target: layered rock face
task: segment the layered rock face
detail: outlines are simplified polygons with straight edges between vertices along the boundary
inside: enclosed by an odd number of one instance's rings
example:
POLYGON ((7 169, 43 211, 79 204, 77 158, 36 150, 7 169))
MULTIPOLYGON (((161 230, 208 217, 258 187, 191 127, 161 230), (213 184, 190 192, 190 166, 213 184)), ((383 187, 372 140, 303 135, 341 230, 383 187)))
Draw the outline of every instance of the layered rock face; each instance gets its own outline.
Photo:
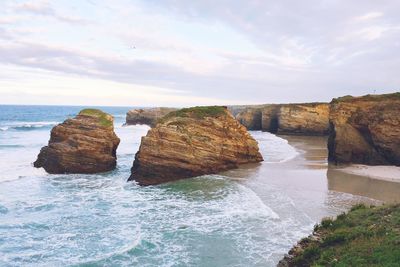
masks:
POLYGON ((281 105, 280 105, 273 104, 265 106, 262 110, 261 123, 261 127, 262 131, 268 131, 266 132, 276 133, 278 132, 279 124, 279 113, 281 105))
POLYGON ((329 104, 325 103, 305 103, 303 104, 270 104, 261 106, 243 108, 236 116, 236 119, 245 126, 248 130, 261 130, 273 133, 293 135, 327 135, 329 130, 329 104))
POLYGON ((109 171, 116 167, 116 151, 120 141, 114 132, 112 116, 99 110, 93 109, 84 109, 75 118, 69 119, 54 127, 51 132, 51 136, 48 145, 42 148, 37 159, 34 163, 34 167, 38 168, 42 167, 49 173, 55 174, 72 173, 81 173, 85 174, 109 171))
POLYGON ((141 185, 150 185, 207 174, 211 174, 238 167, 239 164, 259 162, 263 160, 258 148, 258 144, 241 124, 223 107, 195 107, 171 112, 166 116, 142 138, 141 146, 135 157, 129 180, 135 180, 141 185))
POLYGON ((158 107, 158 108, 136 109, 128 111, 126 117, 126 124, 129 125, 133 125, 140 124, 149 125, 150 127, 154 127, 158 120, 163 117, 167 114, 178 109, 174 108, 168 108, 158 107))
POLYGON ((278 134, 316 135, 327 135, 329 131, 329 105, 325 103, 310 103, 306 104, 292 104, 282 105, 279 110, 278 117, 278 134))
POLYGON ((329 151, 328 160, 333 163, 337 164, 342 163, 354 163, 372 165, 396 165, 400 166, 400 92, 395 94, 379 95, 369 95, 362 97, 354 97, 348 96, 332 100, 331 104, 330 123, 331 130, 328 142, 328 147, 329 151))

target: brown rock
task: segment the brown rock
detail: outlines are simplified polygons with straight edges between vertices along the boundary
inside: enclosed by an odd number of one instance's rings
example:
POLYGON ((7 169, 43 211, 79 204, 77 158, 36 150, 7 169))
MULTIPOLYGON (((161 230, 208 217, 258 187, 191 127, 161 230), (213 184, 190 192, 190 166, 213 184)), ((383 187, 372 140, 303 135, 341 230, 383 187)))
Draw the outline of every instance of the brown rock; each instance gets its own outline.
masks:
POLYGON ((262 113, 261 124, 262 131, 268 131, 266 132, 276 133, 278 132, 279 124, 279 112, 281 105, 275 104, 270 104, 272 105, 267 105, 262 109, 262 113))
POLYGON ((135 157, 129 180, 135 180, 141 185, 149 185, 207 174, 216 173, 237 167, 241 164, 259 162, 263 160, 259 152, 257 143, 242 125, 236 121, 232 115, 223 107, 197 107, 175 111, 166 116, 142 138, 142 142, 139 150, 135 157))
POLYGON ((274 133, 292 135, 327 135, 329 131, 329 104, 325 103, 303 103, 301 104, 276 104, 266 105, 262 110, 262 130, 274 133))
POLYGON ((136 109, 128 111, 126 117, 126 125, 133 125, 140 124, 149 125, 150 127, 154 127, 158 120, 163 117, 167 114, 178 109, 174 108, 170 108, 158 107, 156 108, 136 109))
POLYGON ((43 147, 40 152, 37 159, 33 165, 38 168, 42 167, 49 173, 57 174, 68 173, 95 173, 109 171, 116 167, 116 150, 120 141, 114 132, 113 125, 113 116, 96 109, 84 109, 75 118, 67 120, 53 128, 48 146, 43 147))
POLYGON ((369 95, 362 97, 354 97, 348 96, 332 100, 331 105, 330 121, 331 131, 328 141, 329 156, 328 157, 329 161, 336 164, 341 163, 353 163, 373 165, 396 165, 400 166, 400 93, 380 95, 369 95))
POLYGON ((281 134, 304 135, 327 135, 329 131, 329 104, 325 103, 308 103, 304 104, 292 104, 282 105, 279 110, 278 121, 278 133, 281 134))
POLYGON ((262 113, 260 108, 253 108, 249 107, 251 108, 247 108, 240 112, 236 115, 236 119, 249 130, 261 130, 262 113))

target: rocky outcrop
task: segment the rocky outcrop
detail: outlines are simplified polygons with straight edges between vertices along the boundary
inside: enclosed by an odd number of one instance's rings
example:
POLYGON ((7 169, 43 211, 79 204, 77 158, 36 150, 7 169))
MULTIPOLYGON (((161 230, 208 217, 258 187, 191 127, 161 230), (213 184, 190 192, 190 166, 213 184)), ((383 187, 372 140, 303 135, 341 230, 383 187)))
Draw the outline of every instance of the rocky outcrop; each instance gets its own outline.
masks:
POLYGON ((280 134, 312 135, 327 135, 329 131, 329 105, 325 103, 308 103, 304 104, 293 104, 281 105, 278 114, 278 128, 277 132, 280 134))
POLYGON ((400 166, 400 92, 395 94, 377 95, 369 95, 362 97, 354 97, 348 96, 335 99, 331 101, 330 126, 331 130, 328 142, 328 147, 329 151, 328 160, 333 163, 337 164, 342 163, 354 163, 372 165, 396 165, 400 166))
POLYGON ((178 109, 174 108, 170 108, 158 107, 156 108, 136 109, 128 111, 126 117, 126 125, 133 125, 140 124, 149 125, 150 127, 154 127, 158 120, 163 117, 167 114, 178 109))
POLYGON ((116 150, 120 141, 114 132, 113 125, 113 116, 96 109, 84 109, 75 118, 69 119, 54 127, 51 132, 51 136, 48 145, 42 148, 37 159, 34 163, 34 167, 38 168, 42 167, 49 173, 55 174, 72 173, 95 173, 109 171, 116 167, 116 150))
POLYGON ((225 107, 198 107, 179 110, 168 114, 142 138, 140 148, 135 157, 129 180, 135 180, 141 185, 152 185, 174 180, 215 173, 238 167, 241 164, 259 162, 263 160, 258 148, 257 142, 250 136, 245 127, 238 123, 225 107))
POLYGON ((305 103, 303 104, 270 104, 259 106, 243 108, 237 113, 236 118, 241 123, 249 130, 261 130, 273 133, 293 135, 327 135, 329 130, 329 104, 325 103, 305 103))
POLYGON ((261 121, 262 123, 262 112, 261 108, 245 108, 244 110, 240 112, 236 115, 236 119, 244 126, 248 129, 251 130, 261 130, 262 128, 261 121))
POLYGON ((281 105, 275 104, 265 106, 262 110, 261 123, 261 127, 262 131, 268 131, 266 132, 276 133, 278 132, 279 124, 279 113, 281 105))

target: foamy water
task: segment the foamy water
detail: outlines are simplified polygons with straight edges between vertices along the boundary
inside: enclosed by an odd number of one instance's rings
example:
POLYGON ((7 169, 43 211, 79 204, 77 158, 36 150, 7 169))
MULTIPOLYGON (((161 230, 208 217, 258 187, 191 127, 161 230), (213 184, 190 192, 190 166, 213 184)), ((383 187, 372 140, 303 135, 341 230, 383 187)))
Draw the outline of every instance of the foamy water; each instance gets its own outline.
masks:
MULTIPOLYGON (((13 127, 0 132, 0 266, 205 266, 274 266, 293 243, 310 232, 314 224, 324 216, 338 214, 360 198, 352 195, 328 191, 326 185, 326 173, 289 167, 302 154, 285 140, 269 133, 253 132, 253 136, 258 140, 265 162, 260 165, 246 167, 217 175, 210 175, 156 186, 140 187, 133 183, 127 183, 134 156, 140 144, 140 139, 148 130, 148 126, 136 126, 122 127, 124 111, 120 109, 108 111, 116 115, 116 133, 122 139, 118 152, 118 168, 112 172, 94 175, 48 175, 41 169, 34 169, 31 164, 35 159, 41 147, 47 143, 52 123, 77 112, 81 108, 65 109, 58 116, 49 118, 35 113, 36 121, 26 121, 25 117, 15 123, 13 127), (29 130, 15 127, 28 124, 32 126, 29 130)), ((2 127, 9 127, 14 124, 2 119, 2 127)), ((25 114, 37 110, 29 107, 25 114)), ((42 112, 51 113, 44 107, 42 112)))

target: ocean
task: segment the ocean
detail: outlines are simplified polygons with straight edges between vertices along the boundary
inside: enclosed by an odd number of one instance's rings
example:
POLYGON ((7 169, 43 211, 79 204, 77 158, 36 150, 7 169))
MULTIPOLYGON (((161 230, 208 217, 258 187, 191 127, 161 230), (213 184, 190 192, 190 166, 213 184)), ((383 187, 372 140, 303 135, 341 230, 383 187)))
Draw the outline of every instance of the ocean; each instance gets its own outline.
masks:
POLYGON ((47 144, 51 128, 67 118, 75 116, 83 107, 53 106, 0 106, 0 266, 220 266, 275 266, 279 259, 301 238, 311 233, 314 225, 324 217, 337 215, 366 198, 329 190, 327 184, 326 146, 323 139, 300 139, 290 142, 283 138, 269 133, 251 132, 258 142, 265 161, 260 164, 249 165, 216 175, 208 175, 155 186, 143 187, 127 181, 135 154, 139 147, 141 138, 149 130, 147 126, 123 126, 128 107, 97 107, 115 116, 115 131, 122 141, 117 152, 118 161, 116 170, 106 173, 91 175, 51 175, 32 166, 41 147, 47 144), (314 157, 307 157, 311 153, 315 153, 314 157))

